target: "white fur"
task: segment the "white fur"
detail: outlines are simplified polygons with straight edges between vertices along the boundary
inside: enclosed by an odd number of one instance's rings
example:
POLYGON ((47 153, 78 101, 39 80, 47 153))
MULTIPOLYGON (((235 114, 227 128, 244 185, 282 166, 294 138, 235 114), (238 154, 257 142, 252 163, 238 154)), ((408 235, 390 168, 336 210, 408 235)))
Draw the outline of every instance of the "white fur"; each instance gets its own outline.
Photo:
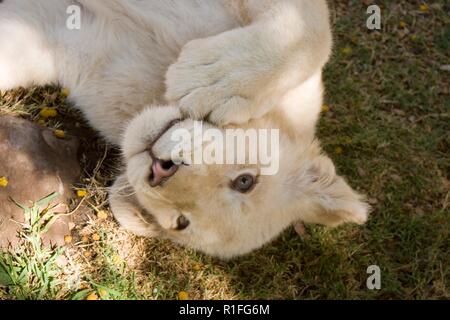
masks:
MULTIPOLYGON (((110 194, 111 205, 117 219, 123 226, 139 235, 166 237, 216 256, 230 257, 246 253, 268 242, 297 220, 334 226, 344 222, 363 223, 367 218, 368 209, 357 194, 337 175, 330 160, 320 154, 320 148, 314 140, 315 128, 321 108, 323 91, 320 72, 330 56, 332 42, 327 6, 324 0, 68 0, 4 0, 0 5, 0 90, 51 83, 58 84, 71 90, 70 99, 83 113, 88 121, 112 143, 122 145, 126 162, 126 173, 118 179, 110 194), (146 149, 162 128, 173 118, 204 119, 218 126, 240 125, 262 128, 280 128, 282 132, 282 167, 279 175, 263 179, 250 195, 237 194, 229 188, 229 179, 243 171, 257 172, 258 167, 196 166, 181 168, 165 187, 151 188, 148 183, 152 159, 146 149), (81 30, 66 29, 67 7, 74 4, 81 6, 81 30), (190 227, 184 232, 173 231, 173 226, 181 213, 191 221, 190 227), (153 107, 169 104, 173 107, 153 107)), ((156 148, 157 156, 165 157, 170 147, 161 142, 156 148)))
POLYGON ((147 105, 165 103, 165 95, 169 101, 178 103, 186 116, 201 118, 209 113, 211 121, 218 124, 241 123, 262 115, 278 104, 286 93, 319 71, 328 59, 331 46, 327 8, 324 1, 294 0, 268 1, 222 0, 146 1, 124 0, 39 0, 5 0, 0 6, 0 45, 0 90, 35 84, 57 83, 71 90, 71 99, 83 112, 92 125, 110 141, 119 144, 127 122, 147 105), (82 5, 80 30, 66 29, 67 6, 78 3, 82 5), (240 27, 236 12, 229 9, 229 4, 234 2, 246 7, 253 21, 250 25, 240 27))

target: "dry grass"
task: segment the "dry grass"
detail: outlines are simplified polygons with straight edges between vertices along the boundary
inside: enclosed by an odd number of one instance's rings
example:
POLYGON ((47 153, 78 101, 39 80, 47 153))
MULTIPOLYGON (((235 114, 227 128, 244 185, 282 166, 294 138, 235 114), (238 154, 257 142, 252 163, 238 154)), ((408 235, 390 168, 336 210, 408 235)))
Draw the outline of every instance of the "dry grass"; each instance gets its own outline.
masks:
MULTIPOLYGON (((68 106, 55 88, 37 88, 4 93, 0 99, 0 114, 14 114, 37 121, 39 109, 44 106, 57 107, 60 115, 46 126, 62 128, 79 136, 83 143, 82 155, 83 177, 77 187, 89 190, 85 203, 91 212, 88 224, 75 227, 73 244, 68 245, 55 267, 59 273, 55 280, 59 291, 45 298, 66 299, 83 299, 93 292, 105 299, 176 299, 179 291, 186 291, 193 299, 332 299, 336 298, 355 299, 405 298, 410 299, 450 299, 450 245, 449 188, 450 156, 449 114, 450 73, 440 68, 450 63, 450 7, 445 0, 428 2, 428 12, 420 11, 421 0, 401 4, 383 0, 383 30, 379 32, 365 29, 365 5, 360 1, 336 1, 332 3, 336 45, 334 57, 326 72, 329 111, 324 114, 319 133, 327 151, 333 156, 341 173, 356 187, 368 195, 375 210, 369 224, 364 227, 347 226, 336 230, 308 227, 309 239, 301 239, 291 230, 270 245, 248 256, 232 262, 222 262, 176 246, 166 241, 138 239, 118 229, 111 216, 106 220, 96 219, 98 210, 108 210, 106 192, 119 166, 117 150, 111 150, 89 130, 76 112, 68 106), (382 290, 372 292, 366 288, 366 268, 374 263, 382 268, 382 290), (100 236, 99 242, 92 239, 93 233, 100 236)), ((25 298, 33 295, 14 296, 12 287, 0 285, 0 298, 25 298)))

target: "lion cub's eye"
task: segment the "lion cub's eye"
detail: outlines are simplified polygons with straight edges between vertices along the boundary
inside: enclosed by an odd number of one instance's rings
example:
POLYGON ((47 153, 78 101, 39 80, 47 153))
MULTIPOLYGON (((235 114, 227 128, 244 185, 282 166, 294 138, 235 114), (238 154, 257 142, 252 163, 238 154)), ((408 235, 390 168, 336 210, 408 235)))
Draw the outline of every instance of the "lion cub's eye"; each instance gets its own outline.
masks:
POLYGON ((235 179, 232 183, 232 188, 237 191, 242 193, 246 193, 250 191, 255 184, 256 180, 257 179, 253 176, 248 174, 243 174, 235 179))
POLYGON ((177 222, 177 226, 175 230, 180 231, 184 230, 190 225, 190 221, 183 215, 182 215, 178 217, 177 222))

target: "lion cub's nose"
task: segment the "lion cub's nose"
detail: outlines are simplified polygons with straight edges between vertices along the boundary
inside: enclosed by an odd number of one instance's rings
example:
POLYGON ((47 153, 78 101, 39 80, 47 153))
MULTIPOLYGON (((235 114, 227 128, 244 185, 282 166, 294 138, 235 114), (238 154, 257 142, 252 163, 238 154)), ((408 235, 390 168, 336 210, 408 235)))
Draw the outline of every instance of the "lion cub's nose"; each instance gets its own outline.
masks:
POLYGON ((150 178, 150 183, 151 187, 155 187, 160 185, 162 182, 171 177, 176 173, 178 169, 177 165, 171 161, 164 161, 159 159, 155 159, 153 162, 152 167, 152 172, 150 178))

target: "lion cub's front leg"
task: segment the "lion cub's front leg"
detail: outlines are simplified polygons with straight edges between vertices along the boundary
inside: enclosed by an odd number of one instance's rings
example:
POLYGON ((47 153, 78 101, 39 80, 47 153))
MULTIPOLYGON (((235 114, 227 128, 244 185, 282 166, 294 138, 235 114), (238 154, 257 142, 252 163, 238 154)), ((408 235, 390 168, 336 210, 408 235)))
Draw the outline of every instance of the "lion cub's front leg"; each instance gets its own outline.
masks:
POLYGON ((252 21, 248 26, 231 30, 213 37, 191 41, 183 49, 177 62, 170 67, 166 76, 167 92, 166 96, 168 100, 179 104, 184 115, 196 119, 206 119, 219 125, 244 123, 251 119, 261 116, 277 105, 278 101, 291 89, 302 83, 323 67, 330 55, 332 42, 326 2, 322 0, 313 1, 307 0, 247 0, 242 2, 252 21))

